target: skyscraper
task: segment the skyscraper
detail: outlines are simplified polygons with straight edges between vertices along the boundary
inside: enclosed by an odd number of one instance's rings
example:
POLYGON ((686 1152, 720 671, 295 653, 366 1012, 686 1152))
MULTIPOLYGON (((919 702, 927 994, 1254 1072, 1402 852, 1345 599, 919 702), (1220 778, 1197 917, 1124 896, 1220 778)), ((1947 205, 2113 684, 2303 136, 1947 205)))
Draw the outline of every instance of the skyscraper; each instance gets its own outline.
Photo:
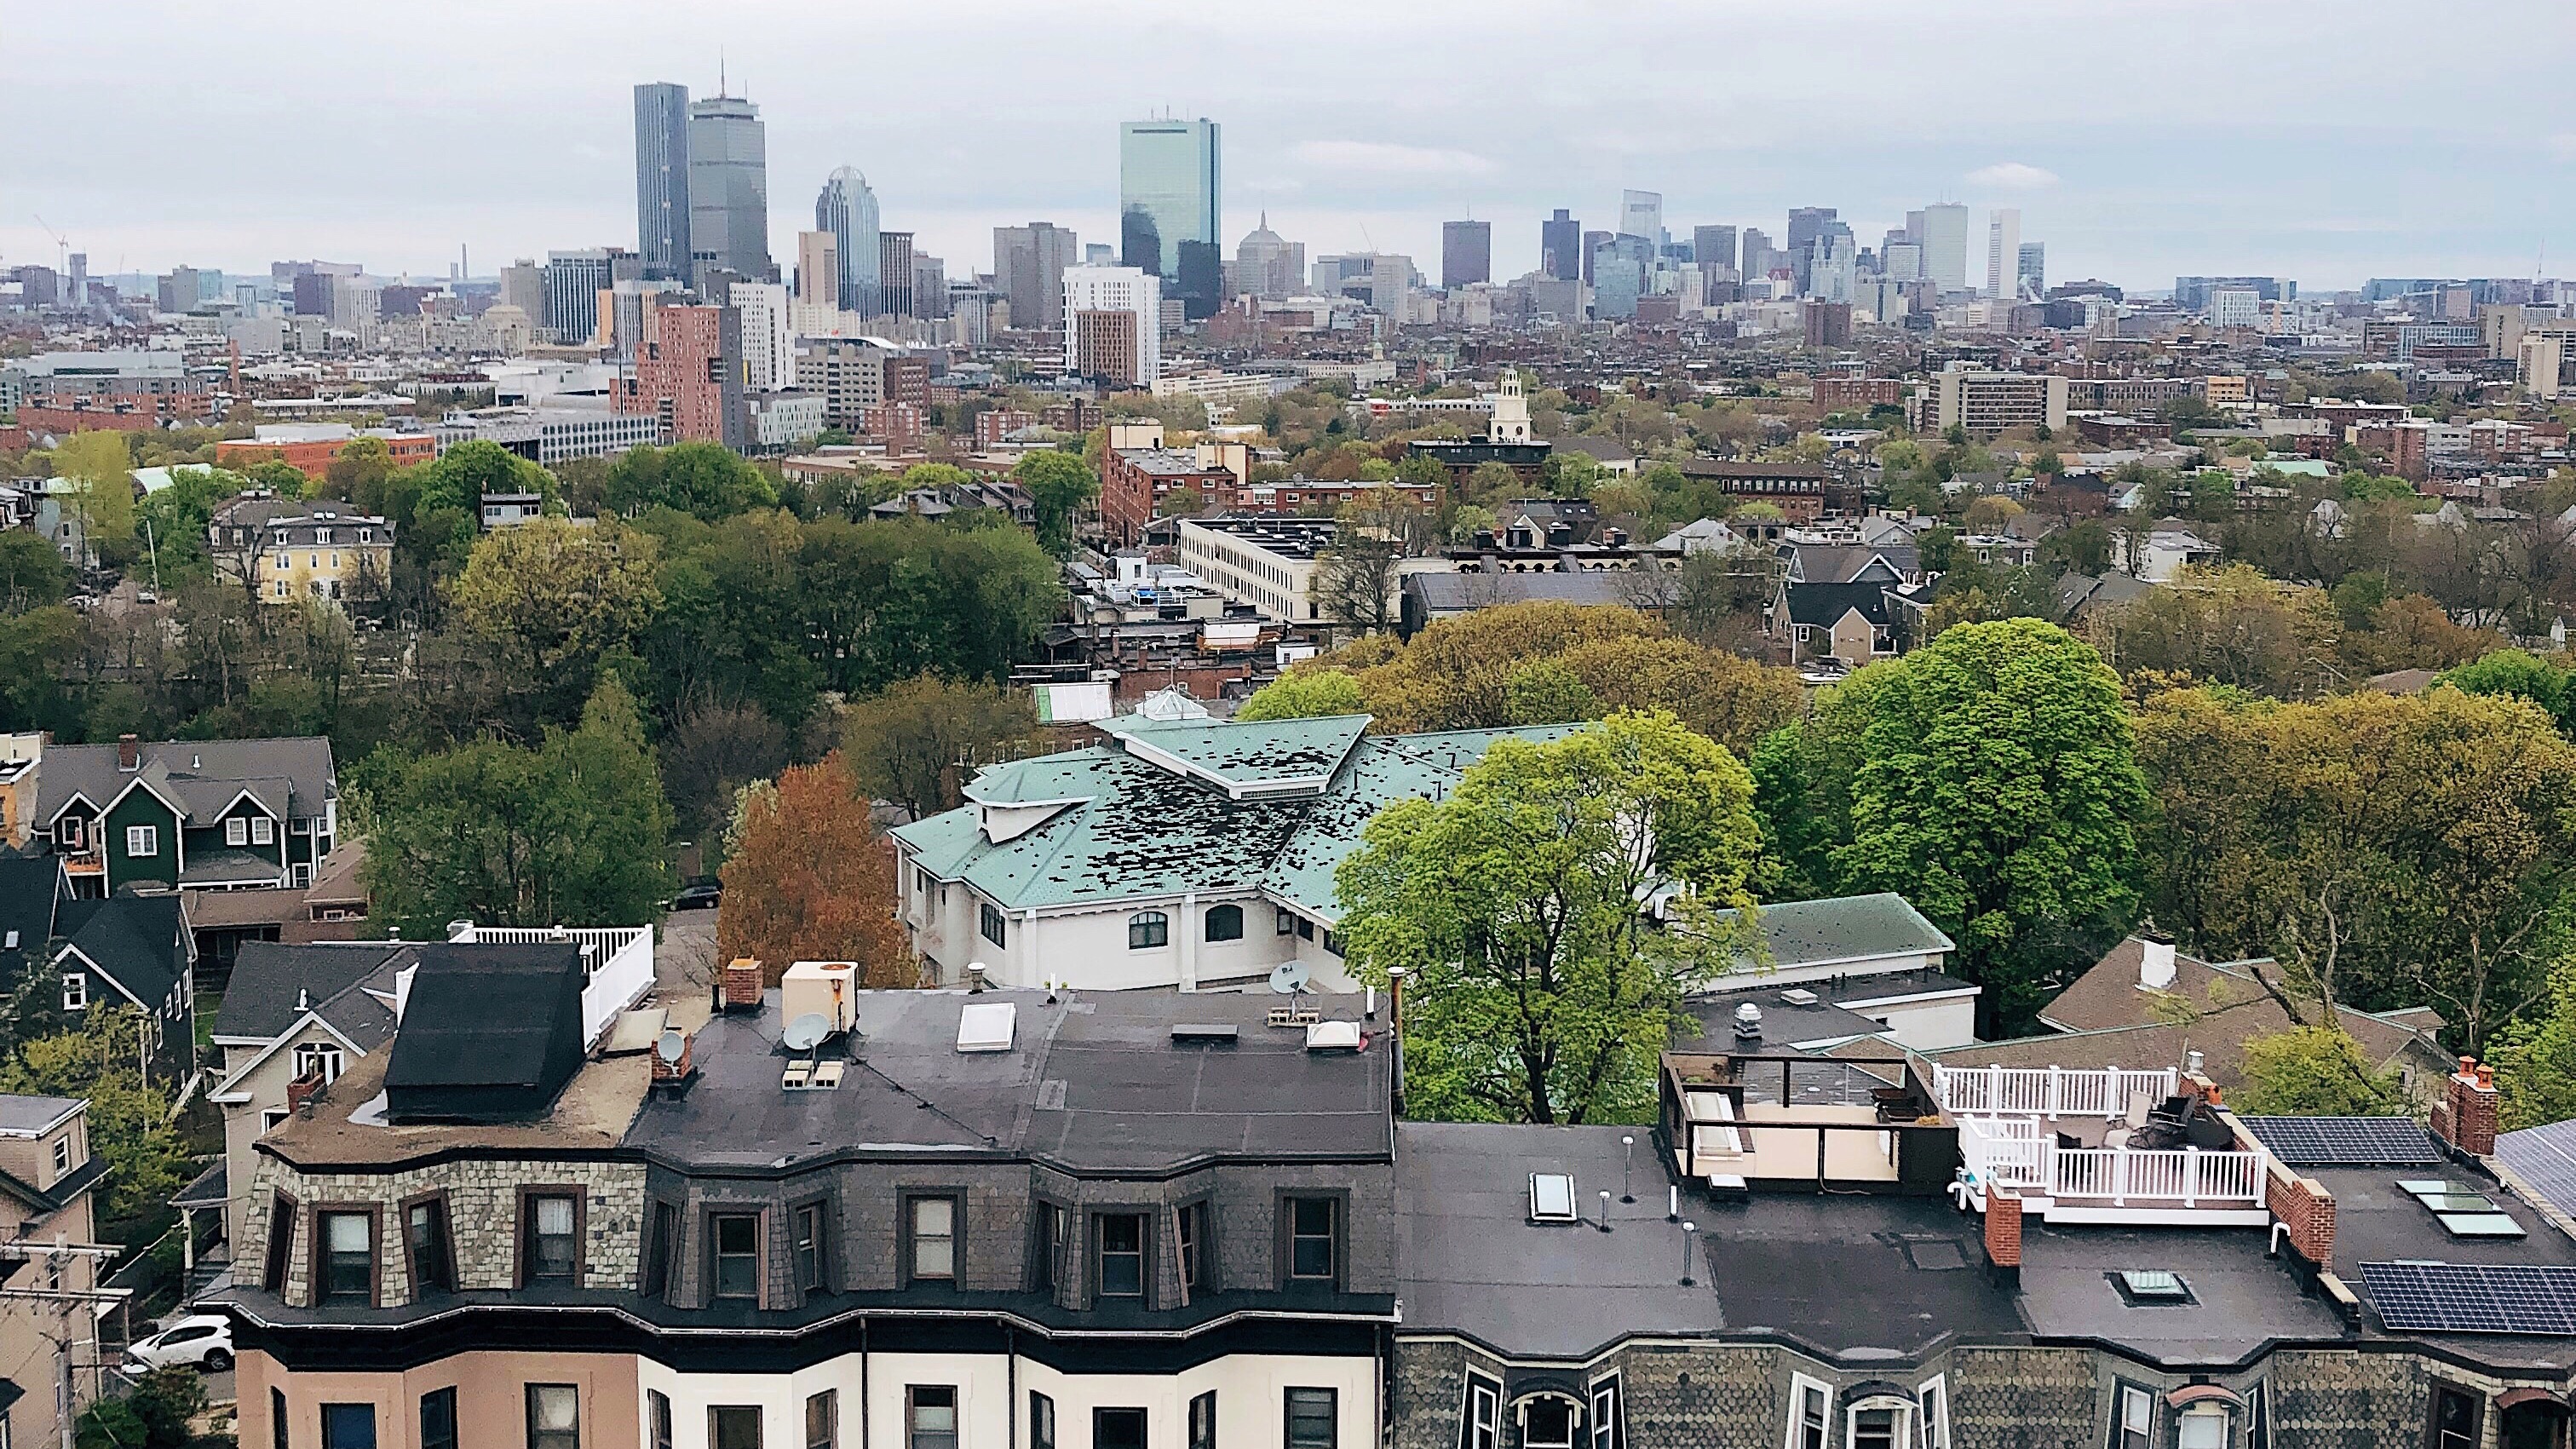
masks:
POLYGON ((1642 237, 1659 248, 1662 242, 1661 195, 1654 191, 1624 190, 1622 196, 1620 234, 1642 237))
POLYGON ((1009 303, 1012 328, 1024 330, 1057 330, 1063 326, 1063 271, 1079 263, 1076 234, 1071 230, 1043 221, 1014 227, 997 227, 994 231, 994 282, 1009 303))
POLYGON ((551 252, 542 271, 544 302, 541 326, 554 342, 577 346, 589 342, 598 332, 599 294, 612 288, 612 252, 609 248, 551 252))
POLYGON ((1577 280, 1583 275, 1581 223, 1564 208, 1557 208, 1552 217, 1542 222, 1542 244, 1540 270, 1549 276, 1562 280, 1577 280))
POLYGON ((2036 300, 2045 295, 2045 273, 2044 243, 2026 242, 2019 245, 2017 265, 2017 294, 2036 300))
POLYGON ((1192 240, 1219 245, 1221 174, 1221 127, 1205 118, 1194 120, 1165 119, 1122 123, 1120 130, 1121 208, 1121 263, 1151 271, 1169 281, 1180 276, 1180 242, 1192 240))
POLYGON ((1065 271, 1065 366, 1079 376, 1103 378, 1122 386, 1149 387, 1159 376, 1160 281, 1154 273, 1138 268, 1085 266, 1065 271))
POLYGON ((1809 290, 1814 242, 1827 224, 1838 217, 1838 209, 1830 207, 1791 208, 1788 217, 1786 247, 1798 290, 1802 294, 1809 290))
POLYGON ((686 87, 675 83, 651 83, 634 86, 636 189, 639 220, 639 251, 648 277, 683 279, 690 273, 689 101, 686 87))
POLYGON ((688 104, 689 241, 693 277, 721 269, 752 280, 769 280, 776 274, 767 243, 767 195, 764 127, 754 104, 743 98, 720 96, 688 104))
POLYGON ((815 228, 835 234, 840 271, 838 306, 866 317, 880 313, 881 251, 878 204, 863 174, 846 165, 832 172, 815 203, 815 228))
POLYGON ((1442 285, 1445 290, 1491 280, 1491 223, 1468 220, 1443 223, 1442 285))
POLYGON ((796 274, 796 302, 838 310, 840 293, 840 269, 838 239, 833 231, 817 229, 798 233, 798 260, 796 274))
POLYGON ((2018 208, 1998 208, 1991 213, 1985 289, 1989 297, 2008 300, 2014 296, 2018 273, 2020 212, 2018 208))
POLYGON ((879 311, 887 316, 908 317, 915 315, 913 300, 913 233, 909 231, 879 231, 878 273, 879 311))
POLYGON ((1968 288, 1968 208, 1963 204, 1944 203, 1927 206, 1922 210, 1920 235, 1923 247, 1923 271, 1939 292, 1958 292, 1968 288))
POLYGON ((1693 261, 1705 271, 1713 267, 1722 267, 1732 272, 1737 266, 1737 229, 1730 225, 1703 225, 1693 228, 1693 261))
POLYGON ((1234 290, 1262 297, 1282 297, 1295 295, 1306 287, 1305 244, 1290 242, 1268 228, 1265 213, 1258 226, 1239 243, 1235 261, 1234 290))
POLYGON ((1743 277, 1748 280, 1765 279, 1778 263, 1778 255, 1765 232, 1758 228, 1746 227, 1741 234, 1741 259, 1740 266, 1743 277))

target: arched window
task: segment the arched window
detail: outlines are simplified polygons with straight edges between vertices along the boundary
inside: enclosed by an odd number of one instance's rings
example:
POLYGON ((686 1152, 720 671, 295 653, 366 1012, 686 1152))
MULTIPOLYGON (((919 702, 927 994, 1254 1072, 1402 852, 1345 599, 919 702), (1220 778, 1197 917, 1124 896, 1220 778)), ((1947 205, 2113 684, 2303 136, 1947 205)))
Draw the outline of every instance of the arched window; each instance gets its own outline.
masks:
POLYGON ((1165 946, 1168 942, 1169 932, 1168 918, 1163 912, 1149 911, 1131 915, 1128 924, 1130 949, 1142 949, 1165 946))
POLYGON ((1242 939, 1244 935, 1244 918, 1240 905, 1226 904, 1212 907, 1206 915, 1205 939, 1210 942, 1233 941, 1242 939))

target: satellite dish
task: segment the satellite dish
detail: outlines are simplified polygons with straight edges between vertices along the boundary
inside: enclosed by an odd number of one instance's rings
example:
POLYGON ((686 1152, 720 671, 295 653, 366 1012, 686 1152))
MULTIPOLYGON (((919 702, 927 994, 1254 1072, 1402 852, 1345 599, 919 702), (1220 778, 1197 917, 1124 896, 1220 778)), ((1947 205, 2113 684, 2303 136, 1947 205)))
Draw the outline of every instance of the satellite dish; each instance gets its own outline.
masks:
POLYGON ((688 1043, 685 1034, 676 1028, 666 1028, 658 1038, 655 1049, 656 1055, 664 1064, 676 1067, 686 1052, 688 1043))
POLYGON ((784 1044, 792 1050, 805 1051, 817 1046, 831 1033, 831 1022, 829 1017, 821 1013, 808 1012, 799 1015, 787 1024, 783 1037, 784 1044))
POLYGON ((1310 969, 1305 962, 1291 961, 1274 968, 1269 977, 1269 990, 1279 994, 1294 994, 1304 989, 1309 981, 1310 969))

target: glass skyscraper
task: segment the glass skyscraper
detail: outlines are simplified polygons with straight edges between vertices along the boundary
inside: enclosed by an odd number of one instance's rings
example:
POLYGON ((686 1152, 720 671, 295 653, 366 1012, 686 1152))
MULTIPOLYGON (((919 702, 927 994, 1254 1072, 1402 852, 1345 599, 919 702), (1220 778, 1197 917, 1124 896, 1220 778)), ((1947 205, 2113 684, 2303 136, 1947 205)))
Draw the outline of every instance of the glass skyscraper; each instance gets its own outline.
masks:
POLYGON ((878 204, 863 174, 846 165, 832 172, 818 197, 815 209, 815 229, 832 233, 836 236, 840 273, 838 307, 868 317, 882 312, 881 247, 878 204))
POLYGON ((1121 261, 1183 285, 1181 297, 1193 316, 1206 316, 1218 301, 1212 290, 1204 299, 1189 294, 1188 283, 1211 284, 1213 266, 1193 265, 1184 272, 1182 243, 1201 243, 1210 250, 1202 254, 1194 247, 1191 261, 1218 256, 1221 188, 1220 126, 1204 118, 1196 120, 1155 120, 1121 123, 1121 261))
POLYGON ((744 279, 767 281, 775 275, 767 242, 767 205, 765 131, 756 106, 746 99, 720 96, 689 104, 689 236, 694 276, 702 277, 710 270, 727 270, 744 279))
POLYGON ((690 273, 689 110, 687 87, 673 83, 650 83, 634 86, 636 181, 639 228, 638 249, 646 277, 683 279, 690 273))

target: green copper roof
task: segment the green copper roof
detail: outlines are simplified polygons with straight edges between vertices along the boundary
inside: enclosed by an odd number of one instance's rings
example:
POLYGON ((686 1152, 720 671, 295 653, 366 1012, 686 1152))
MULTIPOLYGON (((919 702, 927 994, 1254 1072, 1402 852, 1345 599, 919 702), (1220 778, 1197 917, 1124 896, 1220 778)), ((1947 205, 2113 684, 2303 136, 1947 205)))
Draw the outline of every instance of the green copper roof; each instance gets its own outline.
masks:
POLYGON ((988 767, 968 788, 970 805, 894 829, 893 836, 933 875, 966 883, 1009 910, 1175 895, 1184 891, 1257 887, 1328 922, 1339 919, 1332 874, 1375 811, 1398 799, 1444 797, 1493 742, 1506 736, 1538 741, 1562 737, 1577 725, 1365 738, 1366 716, 1270 722, 1112 721, 1112 743, 988 767), (1027 833, 995 843, 979 826, 981 806, 1072 801, 1027 833), (1301 778, 1298 772, 1319 772, 1321 786, 1290 798, 1236 797, 1222 782, 1270 783, 1301 778), (1179 766, 1128 751, 1131 737, 1179 766))
MULTIPOLYGON (((1813 967, 1870 960, 1894 955, 1945 952, 1955 949, 1952 941, 1897 893, 1876 894, 1761 905, 1757 916, 1775 968, 1813 967)), ((1718 913, 1730 919, 1734 912, 1718 913)))

